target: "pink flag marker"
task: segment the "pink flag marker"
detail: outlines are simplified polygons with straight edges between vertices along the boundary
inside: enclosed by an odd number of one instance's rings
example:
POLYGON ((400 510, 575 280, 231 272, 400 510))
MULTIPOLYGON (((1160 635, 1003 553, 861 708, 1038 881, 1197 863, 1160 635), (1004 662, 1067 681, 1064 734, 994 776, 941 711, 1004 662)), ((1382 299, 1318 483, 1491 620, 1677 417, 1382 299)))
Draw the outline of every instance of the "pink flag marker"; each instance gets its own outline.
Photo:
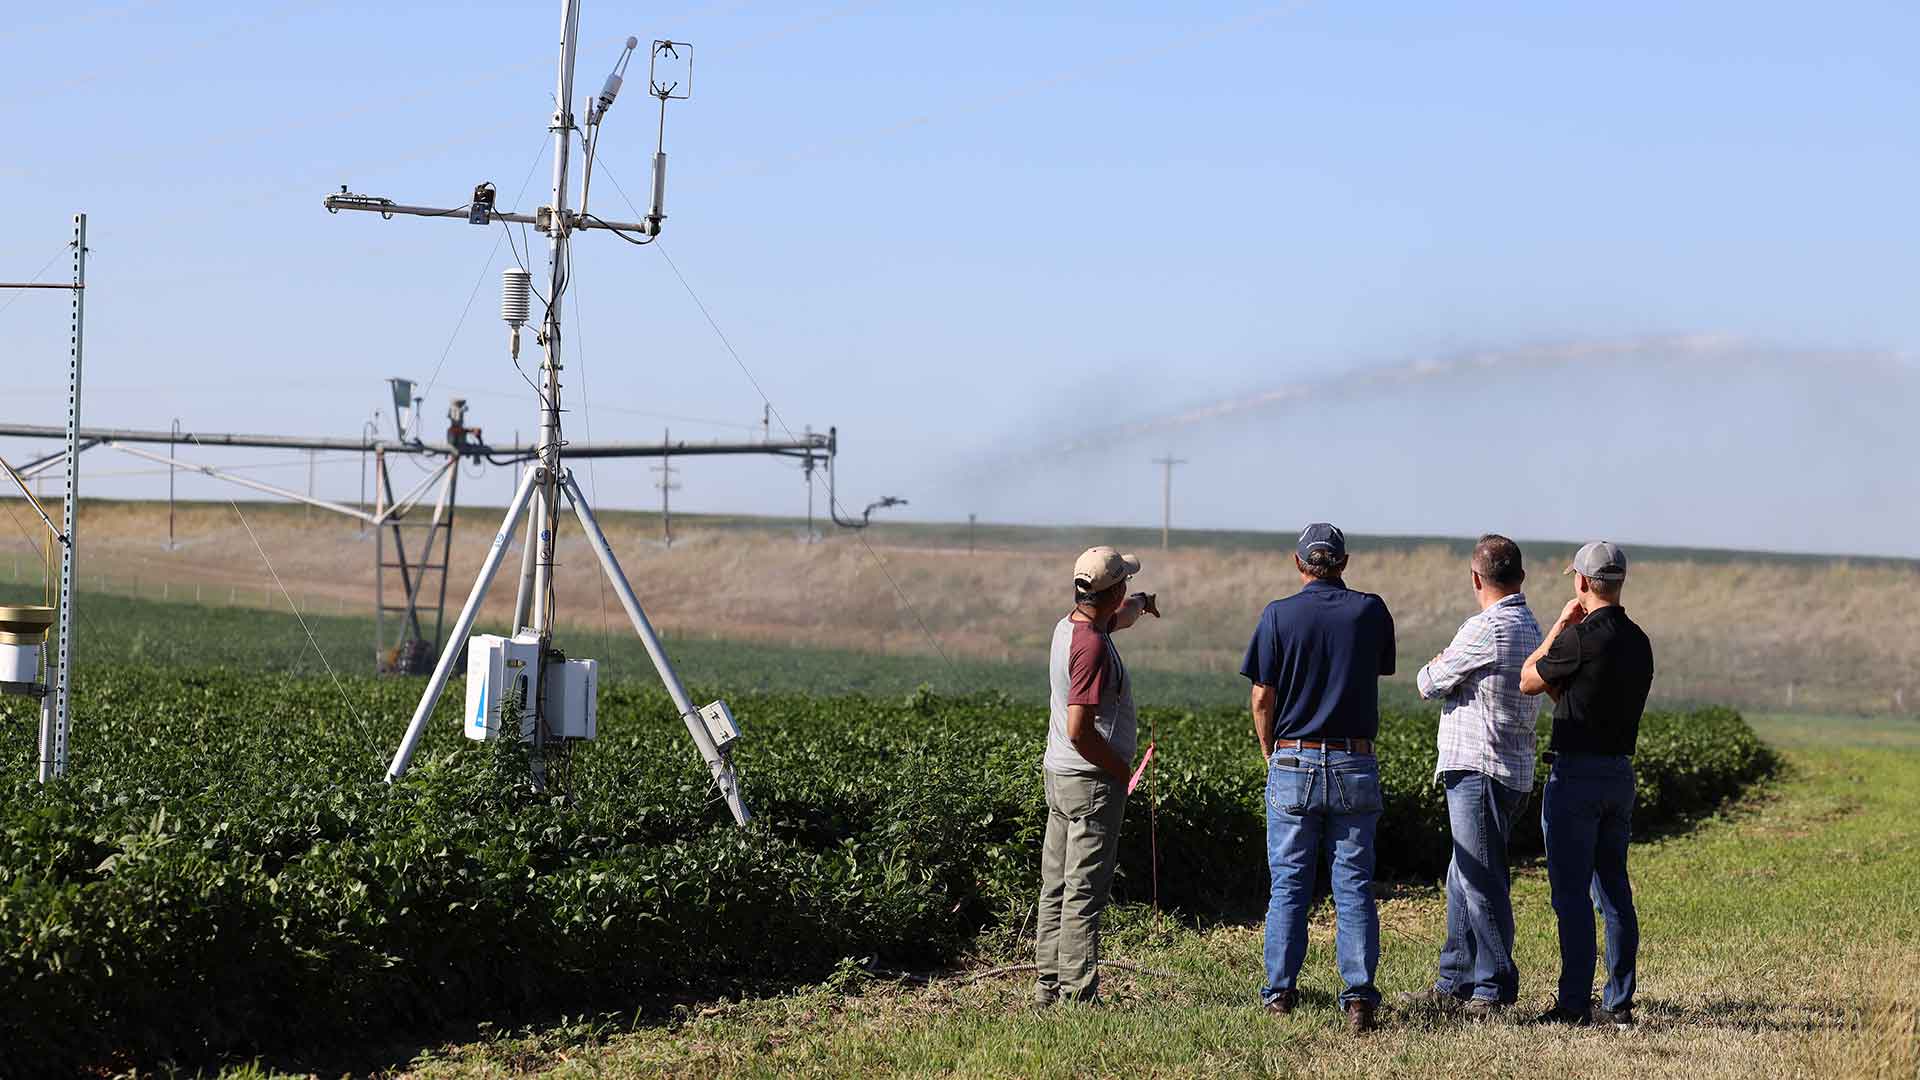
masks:
POLYGON ((1128 794, 1131 795, 1140 783, 1153 757, 1154 751, 1154 744, 1150 743, 1138 766, 1132 776, 1128 788, 1128 794))

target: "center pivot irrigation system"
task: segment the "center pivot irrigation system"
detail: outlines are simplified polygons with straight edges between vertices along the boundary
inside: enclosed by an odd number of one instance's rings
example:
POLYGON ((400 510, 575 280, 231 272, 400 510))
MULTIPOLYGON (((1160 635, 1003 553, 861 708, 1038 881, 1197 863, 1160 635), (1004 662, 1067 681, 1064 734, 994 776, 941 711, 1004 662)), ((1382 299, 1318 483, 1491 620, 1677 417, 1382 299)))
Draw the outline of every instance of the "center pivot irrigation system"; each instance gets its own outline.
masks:
POLYGON ((564 457, 596 458, 766 454, 800 459, 808 483, 810 520, 813 473, 825 469, 831 519, 842 528, 865 528, 874 510, 906 503, 890 496, 870 504, 859 518, 842 518, 834 488, 837 430, 756 441, 566 444, 561 431, 562 299, 570 282, 572 234, 598 228, 639 246, 654 242, 664 220, 666 104, 691 95, 692 47, 684 42, 653 40, 648 65, 649 90, 660 108, 650 211, 640 222, 610 222, 587 210, 601 126, 620 89, 639 39, 629 37, 614 69, 588 108, 584 130, 576 124, 572 100, 581 0, 562 0, 558 77, 551 123, 554 164, 550 203, 531 215, 495 210, 495 187, 483 182, 465 207, 432 208, 346 191, 325 198, 328 212, 352 211, 531 226, 548 238, 547 287, 543 296, 524 266, 503 274, 502 313, 516 365, 524 326, 535 321, 534 340, 541 348, 538 440, 529 449, 493 447, 467 421, 465 401, 453 398, 446 443, 428 443, 419 438, 421 402, 407 380, 393 379, 397 436, 390 441, 364 429, 360 439, 219 433, 79 427, 81 291, 84 287, 85 218, 76 217, 74 284, 26 287, 72 289, 74 314, 67 425, 0 425, 0 437, 66 438, 66 451, 4 470, 41 516, 63 553, 58 604, 58 654, 44 658, 39 644, 55 620, 55 606, 0 608, 0 660, 9 661, 0 690, 43 699, 41 780, 65 772, 77 467, 80 452, 101 445, 357 519, 376 532, 376 654, 381 670, 419 674, 435 653, 429 680, 386 772, 389 783, 404 775, 434 709, 463 653, 469 670, 463 730, 472 739, 497 738, 517 714, 520 738, 531 743, 535 783, 546 783, 549 757, 597 734, 597 661, 569 658, 555 647, 554 545, 563 503, 570 507, 653 663, 736 823, 749 818, 729 756, 740 730, 723 700, 695 708, 564 457), (181 462, 173 452, 179 446, 357 451, 375 456, 376 500, 371 508, 321 499, 207 465, 181 462), (450 633, 441 635, 457 481, 462 461, 521 467, 519 482, 450 633), (525 534, 512 634, 467 637, 525 515, 525 534), (65 529, 58 528, 34 499, 25 480, 66 463, 65 529), (412 489, 397 497, 386 464, 390 455, 425 457, 438 462, 412 489), (579 210, 569 210, 571 137, 579 133, 584 157, 579 210), (387 571, 397 571, 401 603, 387 603, 387 571), (431 517, 423 523, 417 513, 437 482, 438 492, 431 517), (400 615, 392 647, 385 628, 388 615, 400 615), (422 610, 431 610, 434 633, 428 636, 422 610), (412 437, 398 418, 410 408, 412 437), (426 533, 409 546, 405 528, 426 533), (166 456, 141 445, 169 444, 166 456))

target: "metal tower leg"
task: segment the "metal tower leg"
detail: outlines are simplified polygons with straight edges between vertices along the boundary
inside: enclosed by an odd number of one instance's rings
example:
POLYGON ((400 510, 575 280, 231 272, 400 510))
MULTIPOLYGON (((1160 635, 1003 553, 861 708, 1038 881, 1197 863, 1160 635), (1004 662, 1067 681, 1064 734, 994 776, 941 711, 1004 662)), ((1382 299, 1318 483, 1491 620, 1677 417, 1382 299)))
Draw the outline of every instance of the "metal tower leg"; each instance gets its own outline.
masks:
POLYGON ((533 493, 536 481, 543 471, 538 466, 529 464, 492 542, 467 599, 441 651, 439 659, 387 773, 388 782, 394 782, 405 773, 430 716, 448 680, 456 659, 464 646, 482 603, 511 543, 513 530, 533 493))
POLYGON ((582 492, 569 471, 562 474, 564 489, 610 583, 617 594, 711 774, 737 823, 743 825, 751 819, 741 794, 731 763, 718 749, 665 652, 663 645, 642 608, 582 492))

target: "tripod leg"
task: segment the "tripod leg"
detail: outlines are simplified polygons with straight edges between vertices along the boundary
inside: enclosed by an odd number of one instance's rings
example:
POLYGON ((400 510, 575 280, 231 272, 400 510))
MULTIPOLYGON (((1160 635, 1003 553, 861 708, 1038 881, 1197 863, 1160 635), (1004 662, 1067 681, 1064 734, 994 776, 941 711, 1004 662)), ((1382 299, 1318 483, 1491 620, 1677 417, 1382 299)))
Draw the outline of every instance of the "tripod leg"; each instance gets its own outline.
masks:
POLYGON ((513 629, 515 633, 532 625, 531 612, 535 574, 534 566, 541 525, 542 505, 536 502, 528 518, 523 547, 521 573, 516 595, 513 629))
POLYGON ((602 566, 682 718, 694 743, 707 763, 714 780, 738 824, 746 824, 750 817, 741 795, 731 764, 720 752, 672 665, 656 632, 645 614, 598 523, 571 473, 562 473, 565 491, 602 566))
POLYGON ((512 531, 532 494, 539 466, 529 465, 487 553, 465 604, 449 636, 443 644, 440 657, 401 743, 387 771, 387 779, 390 784, 404 774, 428 720, 448 680, 455 661, 466 641, 487 591, 503 560, 512 538, 512 531))

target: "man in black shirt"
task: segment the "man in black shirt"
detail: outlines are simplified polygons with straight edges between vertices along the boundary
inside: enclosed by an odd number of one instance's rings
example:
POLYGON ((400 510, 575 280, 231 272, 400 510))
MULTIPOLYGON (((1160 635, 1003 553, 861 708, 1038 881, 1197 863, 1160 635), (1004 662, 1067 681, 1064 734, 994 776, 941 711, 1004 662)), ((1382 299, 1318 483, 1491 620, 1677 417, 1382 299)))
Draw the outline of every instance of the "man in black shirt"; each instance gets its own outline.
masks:
POLYGON ((1557 1001, 1538 1021, 1584 1025, 1596 1019, 1631 1028, 1639 929, 1626 864, 1635 781, 1631 759, 1654 671, 1650 641, 1619 604, 1628 566, 1624 551, 1608 540, 1582 546, 1566 572, 1574 575, 1575 595, 1522 670, 1521 690, 1530 695, 1547 692, 1555 702, 1548 758, 1552 771, 1544 788, 1542 818, 1552 899, 1558 922, 1561 962, 1557 1001), (1591 1007, 1591 985, 1596 965, 1592 904, 1597 902, 1604 918, 1608 976, 1598 1011, 1591 1007))

